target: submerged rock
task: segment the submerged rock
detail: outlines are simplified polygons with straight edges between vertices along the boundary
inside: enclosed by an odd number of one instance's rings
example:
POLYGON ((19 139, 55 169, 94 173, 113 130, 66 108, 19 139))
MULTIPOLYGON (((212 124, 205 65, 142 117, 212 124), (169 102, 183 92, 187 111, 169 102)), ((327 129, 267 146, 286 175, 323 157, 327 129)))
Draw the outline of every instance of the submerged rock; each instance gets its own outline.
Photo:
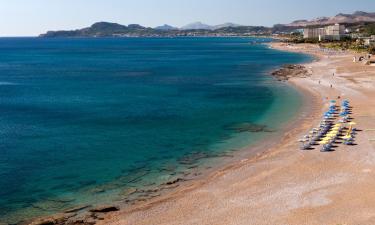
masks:
POLYGON ((187 165, 191 165, 197 163, 198 160, 206 158, 210 158, 211 157, 208 153, 204 152, 194 152, 180 158, 178 161, 181 164, 187 165))
POLYGON ((121 195, 128 196, 129 196, 137 192, 139 190, 136 188, 127 188, 129 189, 125 189, 121 194, 121 195))
POLYGON ((266 125, 262 125, 251 123, 240 123, 242 124, 230 125, 232 126, 227 126, 226 129, 231 130, 233 130, 239 133, 246 132, 258 133, 261 132, 272 132, 272 130, 268 129, 266 125))

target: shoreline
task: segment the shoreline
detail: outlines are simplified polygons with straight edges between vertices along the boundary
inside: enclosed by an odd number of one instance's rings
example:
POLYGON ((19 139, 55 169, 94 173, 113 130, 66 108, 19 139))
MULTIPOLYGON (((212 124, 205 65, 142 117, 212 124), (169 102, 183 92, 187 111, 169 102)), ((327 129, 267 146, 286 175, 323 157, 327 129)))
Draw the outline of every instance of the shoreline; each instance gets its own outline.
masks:
MULTIPOLYGON (((176 179, 176 182, 172 181, 171 187, 166 187, 167 191, 161 191, 160 196, 158 196, 143 200, 136 200, 134 205, 127 205, 123 208, 120 204, 115 203, 108 205, 100 205, 94 206, 94 209, 99 208, 105 208, 114 207, 113 212, 128 213, 136 212, 174 199, 191 191, 196 190, 220 176, 222 176, 229 172, 237 169, 250 163, 263 159, 273 153, 275 149, 286 144, 293 139, 296 133, 300 133, 300 123, 306 123, 307 118, 312 117, 314 118, 320 111, 313 110, 311 105, 307 104, 302 104, 296 115, 280 127, 280 131, 275 134, 270 136, 267 141, 263 138, 248 146, 234 152, 232 159, 216 164, 214 168, 204 171, 202 175, 197 176, 191 179, 184 180, 176 179), (302 114, 305 116, 298 116, 302 114)), ((82 221, 89 223, 94 222, 99 224, 103 221, 101 217, 87 220, 87 216, 92 217, 93 213, 90 211, 84 211, 88 208, 77 207, 67 211, 50 216, 40 218, 32 221, 30 224, 39 224, 46 221, 55 221, 64 220, 72 216, 71 212, 78 213, 78 218, 83 218, 82 221)), ((302 87, 293 82, 288 82, 301 96, 303 102, 314 102, 315 107, 319 104, 316 100, 316 96, 308 89, 302 87)), ((111 215, 111 209, 109 213, 105 212, 105 216, 111 215)), ((309 119, 307 123, 311 122, 309 119)), ((272 44, 267 45, 272 46, 272 44)))
MULTIPOLYGON (((81 217, 89 216, 89 220, 81 220, 84 222, 100 224, 214 224, 245 224, 251 218, 254 224, 322 224, 327 220, 306 220, 306 206, 319 209, 331 203, 325 193, 321 193, 322 188, 318 188, 319 184, 312 183, 316 186, 307 188, 308 184, 298 184, 305 179, 300 172, 283 168, 284 163, 294 169, 296 163, 303 172, 316 170, 314 163, 321 163, 318 151, 314 151, 315 156, 307 163, 311 168, 301 164, 298 160, 305 160, 310 156, 296 148, 297 141, 305 132, 318 123, 321 114, 325 107, 320 107, 329 104, 323 99, 337 95, 336 87, 332 90, 324 83, 324 87, 316 86, 317 72, 313 71, 314 76, 310 78, 292 78, 287 82, 302 94, 305 103, 294 119, 282 129, 289 130, 285 134, 263 143, 256 148, 248 147, 254 155, 250 157, 245 154, 243 159, 237 162, 233 162, 216 170, 203 178, 199 178, 189 181, 165 194, 120 210, 116 209, 107 213, 97 212, 89 212, 81 217), (299 194, 299 186, 304 191, 302 196, 307 195, 307 200, 294 199, 290 204, 293 194, 299 194), (284 186, 291 183, 295 186, 295 190, 288 186, 289 191, 285 192, 284 186), (274 193, 280 193, 279 189, 284 190, 280 196, 274 193), (303 210, 296 216, 296 210, 303 210), (187 216, 194 214, 194 218, 187 216), (283 208, 286 200, 286 209, 283 208), (285 183, 285 180, 293 180, 285 183), (258 198, 263 195, 263 199, 258 198), (294 176, 289 177, 290 173, 294 176)), ((307 51, 302 49, 290 49, 277 43, 271 43, 272 48, 284 51, 300 52, 313 55, 317 59, 310 63, 302 64, 314 70, 327 60, 332 63, 333 60, 312 50, 307 51)), ((340 218, 334 217, 335 224, 343 222, 340 218)), ((55 215, 54 220, 58 220, 64 215, 55 215)), ((307 216, 314 217, 315 213, 308 212, 307 216)), ((316 179, 308 173, 306 177, 316 179)), ((337 181, 341 184, 340 173, 337 181)), ((324 176, 318 173, 318 177, 324 176)), ((328 66, 322 65, 323 69, 328 66)), ((319 165, 318 169, 324 166, 319 165)))
MULTIPOLYGON (((248 220, 255 224, 357 224, 374 220, 375 210, 367 199, 375 194, 364 195, 357 199, 353 195, 353 187, 363 190, 371 190, 375 183, 373 177, 369 186, 362 185, 368 181, 362 178, 357 185, 352 179, 354 173, 358 177, 367 177, 372 174, 373 169, 365 169, 359 170, 344 167, 348 164, 354 167, 350 161, 354 158, 362 159, 368 156, 369 152, 362 153, 370 146, 365 141, 363 136, 358 137, 358 145, 354 147, 357 151, 345 146, 330 155, 318 151, 302 152, 298 149, 296 141, 305 132, 318 123, 322 112, 329 103, 325 99, 334 98, 339 95, 350 98, 354 102, 355 114, 359 116, 365 112, 371 113, 371 108, 364 108, 363 104, 358 97, 357 87, 351 83, 347 83, 350 79, 345 76, 353 74, 353 69, 361 72, 365 69, 375 74, 374 68, 365 68, 359 64, 347 66, 351 53, 335 56, 322 54, 314 46, 306 51, 305 46, 291 49, 276 43, 271 47, 285 51, 301 52, 314 55, 317 60, 305 65, 313 71, 313 77, 304 79, 298 78, 292 78, 289 82, 307 96, 311 97, 307 104, 311 109, 310 113, 297 118, 297 126, 285 135, 285 139, 280 143, 249 159, 244 159, 212 174, 205 181, 198 181, 156 200, 139 205, 133 208, 107 215, 97 224, 233 224, 248 224, 248 220), (336 80, 332 80, 330 71, 334 71, 340 75, 336 80), (334 83, 333 88, 328 87, 330 83, 334 83), (349 198, 352 206, 348 207, 349 198), (322 85, 316 83, 321 79, 322 85)), ((375 164, 369 163, 362 166, 375 168, 375 164)), ((359 120, 359 126, 364 129, 366 124, 359 120)), ((364 93, 370 96, 374 93, 364 93)))

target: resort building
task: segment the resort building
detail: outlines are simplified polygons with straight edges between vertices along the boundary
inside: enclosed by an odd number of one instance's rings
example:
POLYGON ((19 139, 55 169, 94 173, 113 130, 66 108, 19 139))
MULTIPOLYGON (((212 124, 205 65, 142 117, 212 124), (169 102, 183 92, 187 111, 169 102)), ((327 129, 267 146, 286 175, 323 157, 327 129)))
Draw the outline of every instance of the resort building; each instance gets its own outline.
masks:
POLYGON ((340 40, 343 35, 345 35, 345 27, 344 25, 336 24, 335 25, 329 26, 326 27, 326 34, 325 39, 328 40, 340 40))
POLYGON ((303 34, 304 34, 304 38, 307 39, 314 39, 319 38, 319 39, 324 36, 325 36, 326 32, 324 28, 305 28, 303 34))
POLYGON ((367 46, 375 46, 375 38, 365 38, 364 41, 364 45, 367 46))
POLYGON ((345 34, 345 27, 344 25, 336 24, 335 25, 327 26, 323 28, 308 28, 304 29, 304 38, 307 39, 319 39, 319 41, 324 40, 340 40, 345 34))

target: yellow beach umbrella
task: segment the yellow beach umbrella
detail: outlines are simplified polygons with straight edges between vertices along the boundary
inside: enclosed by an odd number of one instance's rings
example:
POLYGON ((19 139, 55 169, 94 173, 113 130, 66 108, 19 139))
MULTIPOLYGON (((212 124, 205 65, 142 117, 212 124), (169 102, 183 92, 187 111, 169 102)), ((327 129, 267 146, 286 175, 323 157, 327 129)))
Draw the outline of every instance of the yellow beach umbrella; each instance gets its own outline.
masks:
POLYGON ((350 122, 349 125, 352 125, 350 126, 355 125, 357 124, 354 122, 350 122))

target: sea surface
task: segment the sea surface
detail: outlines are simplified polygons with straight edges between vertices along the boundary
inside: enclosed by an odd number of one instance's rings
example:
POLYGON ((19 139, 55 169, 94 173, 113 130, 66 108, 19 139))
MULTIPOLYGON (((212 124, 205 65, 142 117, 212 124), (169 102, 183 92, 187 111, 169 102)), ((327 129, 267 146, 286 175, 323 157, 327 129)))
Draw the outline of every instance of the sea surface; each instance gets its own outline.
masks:
POLYGON ((302 105, 302 97, 296 90, 284 83, 277 81, 269 75, 269 71, 287 63, 301 63, 312 59, 305 55, 272 50, 265 45, 270 39, 242 38, 165 38, 75 39, 6 38, 0 38, 0 222, 14 223, 37 216, 52 214, 78 205, 95 204, 123 199, 132 200, 139 198, 145 189, 160 187, 180 177, 193 177, 247 146, 256 143, 279 131, 283 125, 294 117, 302 105))

